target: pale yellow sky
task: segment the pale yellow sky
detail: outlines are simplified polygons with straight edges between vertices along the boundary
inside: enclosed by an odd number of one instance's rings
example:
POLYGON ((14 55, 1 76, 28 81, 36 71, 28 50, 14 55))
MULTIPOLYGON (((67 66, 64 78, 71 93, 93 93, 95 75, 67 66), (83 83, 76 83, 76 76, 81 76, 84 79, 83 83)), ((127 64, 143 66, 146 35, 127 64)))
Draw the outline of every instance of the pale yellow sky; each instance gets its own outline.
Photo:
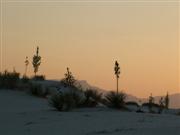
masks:
MULTIPOLYGON (((178 87, 179 81, 178 77, 179 51, 179 9, 178 2, 116 2, 76 2, 26 2, 10 2, 4 0, 1 6, 2 36, 2 70, 6 69, 11 70, 14 66, 18 72, 24 73, 24 60, 27 55, 31 60, 37 46, 40 46, 40 54, 42 57, 42 63, 39 74, 45 74, 48 79, 58 79, 62 78, 67 66, 71 69, 77 79, 86 80, 91 84, 109 90, 115 89, 116 84, 113 68, 115 59, 119 61, 122 73, 119 81, 121 89, 128 93, 141 97, 147 97, 151 92, 154 95, 161 95, 169 91, 169 93, 176 93, 180 91, 178 87)), ((32 65, 29 65, 28 74, 32 76, 32 65)))

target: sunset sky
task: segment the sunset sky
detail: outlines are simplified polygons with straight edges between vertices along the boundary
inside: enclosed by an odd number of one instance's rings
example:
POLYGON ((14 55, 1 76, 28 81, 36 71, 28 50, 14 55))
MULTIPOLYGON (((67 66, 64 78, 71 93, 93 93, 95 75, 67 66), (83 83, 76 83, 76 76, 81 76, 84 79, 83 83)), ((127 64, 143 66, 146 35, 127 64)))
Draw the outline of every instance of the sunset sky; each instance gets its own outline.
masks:
MULTIPOLYGON (((78 80, 86 80, 92 85, 109 90, 116 90, 116 83, 113 69, 115 60, 118 60, 121 68, 121 73, 119 81, 119 88, 125 92, 141 97, 148 97, 152 92, 154 96, 159 95, 164 95, 168 90, 170 94, 180 92, 179 85, 179 44, 179 34, 180 30, 179 25, 180 11, 178 2, 168 2, 167 0, 156 2, 148 2, 147 0, 136 2, 131 1, 127 2, 123 1, 88 1, 84 2, 78 1, 58 1, 50 2, 41 0, 32 2, 25 0, 14 1, 2 0, 1 5, 1 49, 1 71, 6 69, 11 70, 15 67, 15 69, 23 74, 25 69, 24 62, 27 55, 31 62, 37 45, 40 47, 40 54, 42 57, 42 63, 38 74, 45 74, 48 79, 62 79, 68 66, 78 80)), ((32 63, 28 68, 28 75, 32 77, 33 73, 32 63)))

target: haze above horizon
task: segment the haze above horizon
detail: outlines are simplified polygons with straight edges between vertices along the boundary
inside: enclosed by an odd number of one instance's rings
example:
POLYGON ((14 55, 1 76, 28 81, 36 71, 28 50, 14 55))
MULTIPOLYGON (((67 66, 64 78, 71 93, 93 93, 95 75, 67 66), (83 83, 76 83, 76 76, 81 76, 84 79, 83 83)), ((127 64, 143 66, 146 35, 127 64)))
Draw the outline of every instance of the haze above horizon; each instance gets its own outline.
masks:
MULTIPOLYGON (((141 97, 148 97, 152 92, 154 96, 159 95, 165 95, 168 90, 170 94, 180 92, 179 85, 179 29, 179 2, 153 2, 111 2, 54 2, 30 2, 26 1, 22 2, 7 2, 3 1, 1 4, 1 19, 2 23, 1 28, 1 53, 2 70, 12 70, 14 66, 18 72, 24 73, 25 66, 24 65, 25 57, 28 56, 31 62, 37 46, 40 46, 40 54, 42 57, 42 62, 38 74, 44 74, 49 79, 58 79, 63 78, 68 66, 76 78, 80 80, 86 80, 91 84, 100 88, 111 90, 116 90, 116 82, 113 68, 115 60, 119 62, 121 69, 119 84, 120 89, 128 93, 141 97)), ((33 69, 31 63, 27 71, 29 76, 33 75, 33 69)))

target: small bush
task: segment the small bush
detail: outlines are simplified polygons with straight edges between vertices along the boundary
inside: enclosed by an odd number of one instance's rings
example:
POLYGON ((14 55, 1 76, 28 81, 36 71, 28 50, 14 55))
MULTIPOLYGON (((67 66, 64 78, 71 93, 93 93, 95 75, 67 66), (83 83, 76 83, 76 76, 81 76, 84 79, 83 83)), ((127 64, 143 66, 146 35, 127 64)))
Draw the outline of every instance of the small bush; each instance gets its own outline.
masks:
POLYGON ((89 89, 84 92, 85 98, 84 106, 87 107, 95 107, 98 103, 102 101, 102 94, 100 93, 96 90, 89 89))
POLYGON ((118 94, 114 92, 109 92, 105 97, 105 104, 109 107, 113 108, 122 109, 126 106, 125 105, 126 94, 122 92, 118 93, 118 94))
POLYGON ((62 94, 63 93, 59 94, 58 94, 51 97, 49 102, 51 106, 55 107, 58 111, 68 111, 72 109, 73 108, 75 108, 75 100, 74 100, 72 95, 70 93, 66 93, 62 94))
POLYGON ((83 91, 82 91, 79 89, 73 86, 71 88, 70 86, 70 91, 62 92, 61 91, 57 94, 54 95, 50 97, 49 102, 50 105, 60 111, 68 111, 74 108, 76 108, 83 107, 84 99, 84 95, 83 91))
POLYGON ((18 73, 15 71, 11 72, 5 71, 2 73, 0 73, 0 88, 7 88, 12 89, 17 88, 19 79, 20 79, 20 73, 18 73))
POLYGON ((79 90, 79 92, 73 92, 71 93, 73 98, 75 102, 75 106, 78 107, 78 108, 83 106, 84 100, 82 96, 83 96, 83 92, 82 94, 79 90))
POLYGON ((35 75, 37 76, 33 76, 32 79, 32 80, 39 81, 44 81, 46 79, 44 75, 35 75))
POLYGON ((49 94, 48 93, 47 89, 40 84, 30 84, 30 88, 28 89, 30 89, 30 93, 35 96, 40 97, 45 97, 49 94))
POLYGON ((71 91, 72 92, 61 93, 57 93, 59 94, 54 95, 50 98, 49 103, 52 107, 54 107, 59 111, 68 111, 74 108, 79 107, 82 105, 83 101, 83 100, 80 94, 79 94, 75 92, 71 91))

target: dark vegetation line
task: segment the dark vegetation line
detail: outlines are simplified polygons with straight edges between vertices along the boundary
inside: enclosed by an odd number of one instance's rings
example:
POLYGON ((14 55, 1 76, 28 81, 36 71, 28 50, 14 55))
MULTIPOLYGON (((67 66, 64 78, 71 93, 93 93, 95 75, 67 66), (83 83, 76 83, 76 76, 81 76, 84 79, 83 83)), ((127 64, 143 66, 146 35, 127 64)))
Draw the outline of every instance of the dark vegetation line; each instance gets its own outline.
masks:
POLYGON ((4 89, 19 90, 26 91, 30 94, 34 96, 43 98, 47 98, 50 105, 59 111, 69 111, 75 108, 93 107, 102 106, 121 110, 130 111, 129 106, 135 106, 138 110, 135 112, 143 113, 143 107, 147 107, 150 113, 162 113, 164 109, 169 109, 169 97, 168 92, 165 97, 163 97, 159 100, 159 104, 155 104, 154 98, 151 93, 148 102, 141 105, 133 101, 129 102, 126 102, 127 95, 121 91, 119 92, 118 80, 120 76, 120 68, 119 63, 115 60, 114 72, 115 70, 115 76, 117 80, 117 92, 111 91, 104 94, 94 89, 89 89, 83 90, 81 86, 75 78, 68 67, 63 79, 59 82, 57 86, 51 87, 53 86, 44 85, 47 81, 44 75, 37 75, 39 68, 41 64, 41 57, 39 54, 39 47, 36 48, 36 53, 33 57, 32 63, 34 70, 34 77, 28 77, 27 72, 29 63, 28 57, 26 57, 25 64, 25 70, 24 74, 21 78, 19 73, 14 69, 12 73, 6 70, 4 72, 0 72, 0 89, 4 89), (158 109, 158 111, 154 111, 154 107, 158 109))

